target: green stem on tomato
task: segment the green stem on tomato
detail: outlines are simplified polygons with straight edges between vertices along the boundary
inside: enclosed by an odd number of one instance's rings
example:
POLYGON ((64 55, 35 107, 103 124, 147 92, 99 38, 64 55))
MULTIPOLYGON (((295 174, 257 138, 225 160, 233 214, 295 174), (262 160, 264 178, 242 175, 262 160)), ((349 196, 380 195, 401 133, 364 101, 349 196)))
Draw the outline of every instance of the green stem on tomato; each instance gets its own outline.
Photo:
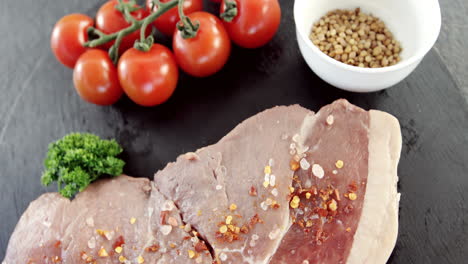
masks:
POLYGON ((179 0, 178 9, 180 20, 183 23, 177 23, 177 28, 181 33, 181 34, 184 39, 193 38, 195 37, 198 31, 199 27, 199 21, 194 24, 192 22, 187 16, 185 16, 183 9, 184 4, 184 0, 179 0))
POLYGON ((109 50, 109 56, 113 63, 116 64, 117 64, 119 56, 119 50, 122 40, 125 35, 124 31, 120 31, 117 37, 115 42, 109 50))
POLYGON ((139 20, 135 20, 131 25, 121 31, 110 34, 104 34, 95 28, 91 26, 87 31, 95 34, 99 36, 99 38, 84 43, 84 47, 94 48, 114 40, 115 40, 120 34, 122 38, 140 29, 145 21, 148 21, 147 24, 150 24, 163 14, 169 10, 173 8, 178 4, 179 0, 173 0, 166 3, 161 4, 156 12, 152 13, 147 17, 143 19, 139 20))
POLYGON ((225 6, 225 10, 220 16, 224 21, 228 22, 232 22, 233 19, 238 15, 238 11, 237 4, 235 0, 225 0, 224 2, 225 6))

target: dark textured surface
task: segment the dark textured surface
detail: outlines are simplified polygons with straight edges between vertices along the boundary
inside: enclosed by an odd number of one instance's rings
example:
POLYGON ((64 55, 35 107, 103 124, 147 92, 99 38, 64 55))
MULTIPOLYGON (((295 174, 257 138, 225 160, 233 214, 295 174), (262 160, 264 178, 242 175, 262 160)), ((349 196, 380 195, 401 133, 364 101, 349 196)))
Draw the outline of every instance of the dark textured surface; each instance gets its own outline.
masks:
MULTIPOLYGON (((403 152, 399 168, 401 199, 400 232, 398 242, 390 263, 465 263, 468 258, 468 123, 468 106, 461 94, 460 83, 467 80, 462 76, 452 76, 457 62, 465 67, 468 57, 454 56, 443 45, 450 47, 450 42, 439 41, 438 46, 444 53, 431 51, 414 73, 403 82, 387 91, 369 94, 356 94, 340 91, 324 83, 309 70, 299 53, 295 38, 292 14, 292 0, 282 0, 283 19, 280 31, 274 40, 264 48, 255 51, 235 49, 227 66, 218 75, 205 79, 195 79, 183 76, 176 92, 169 102, 159 107, 149 109, 136 106, 126 99, 111 107, 98 107, 85 103, 76 95, 71 82, 72 72, 55 61, 49 49, 49 38, 51 29, 56 20, 67 13, 82 12, 93 15, 103 0, 79 1, 26 0, 14 1, 4 0, 0 9, 0 32, 4 32, 0 47, 3 52, 0 62, 0 257, 2 260, 10 236, 18 219, 31 201, 43 192, 55 190, 41 187, 39 180, 48 143, 74 131, 92 132, 104 137, 114 137, 125 147, 126 173, 140 177, 150 177, 179 154, 216 142, 242 120, 272 106, 298 103, 313 110, 342 97, 361 107, 383 110, 395 115, 401 122, 404 139, 403 152)), ((448 26, 443 26, 442 36, 453 37, 448 26)), ((457 21, 459 30, 465 28, 462 21, 457 21)), ((450 6, 446 0, 444 6, 450 6)))

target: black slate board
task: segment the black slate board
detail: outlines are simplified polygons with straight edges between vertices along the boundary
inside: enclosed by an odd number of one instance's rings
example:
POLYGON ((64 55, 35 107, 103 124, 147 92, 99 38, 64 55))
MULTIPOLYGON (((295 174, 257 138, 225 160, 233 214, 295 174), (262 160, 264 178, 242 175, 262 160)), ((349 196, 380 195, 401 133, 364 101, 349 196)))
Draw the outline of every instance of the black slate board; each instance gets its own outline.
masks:
MULTIPOLYGON (((21 0, 17 1, 3 1, 0 10, 0 32, 4 33, 0 46, 2 53, 0 63, 0 258, 3 259, 9 238, 17 221, 30 202, 44 192, 55 190, 41 187, 39 180, 48 143, 74 131, 92 132, 107 138, 116 138, 125 148, 124 158, 128 163, 124 172, 137 177, 148 177, 181 154, 215 142, 246 118, 275 105, 299 104, 315 111, 338 98, 346 98, 358 106, 386 111, 396 116, 401 122, 404 144, 399 168, 401 199, 399 239, 389 263, 466 263, 468 256, 468 148, 468 107, 447 70, 437 54, 431 51, 411 76, 390 90, 368 94, 357 94, 340 91, 323 82, 311 72, 300 55, 295 38, 292 10, 293 0, 281 0, 283 15, 280 31, 272 42, 265 47, 257 50, 234 49, 228 65, 217 75, 204 79, 196 79, 182 75, 176 94, 163 106, 148 109, 136 106, 126 98, 113 107, 99 107, 88 104, 79 99, 72 86, 71 71, 57 63, 49 49, 49 38, 52 25, 63 15, 79 11, 93 16, 103 1, 93 0, 84 1, 76 0, 48 1, 21 0)), ((215 5, 207 2, 205 6, 215 11, 215 5)))

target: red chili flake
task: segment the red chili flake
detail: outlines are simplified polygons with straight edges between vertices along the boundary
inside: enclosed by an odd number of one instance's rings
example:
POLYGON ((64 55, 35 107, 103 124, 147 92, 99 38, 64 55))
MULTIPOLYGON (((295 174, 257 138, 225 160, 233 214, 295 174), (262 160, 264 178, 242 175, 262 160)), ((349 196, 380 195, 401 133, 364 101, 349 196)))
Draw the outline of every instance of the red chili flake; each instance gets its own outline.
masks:
POLYGON ((278 203, 274 203, 271 207, 274 209, 276 209, 280 208, 280 205, 278 203))
POLYGON ((337 189, 335 189, 334 192, 335 197, 337 201, 341 201, 340 196, 339 190, 337 189))
POLYGON ((316 187, 312 187, 310 192, 314 195, 317 195, 318 193, 318 191, 316 187))
POLYGON ((228 232, 224 234, 224 237, 226 241, 230 243, 234 241, 234 235, 230 232, 228 232))
POLYGON ((247 226, 245 225, 244 225, 240 228, 240 232, 246 234, 250 231, 249 230, 247 226))
POLYGON ((221 232, 217 231, 215 234, 215 238, 219 240, 223 240, 224 236, 221 232))
POLYGON ((328 215, 328 211, 325 209, 321 208, 317 210, 319 211, 318 212, 319 216, 324 217, 326 217, 328 215))
POLYGON ((257 196, 257 191, 255 187, 253 186, 251 186, 249 191, 249 195, 252 196, 257 196))
POLYGON ((290 164, 290 169, 293 171, 297 171, 300 167, 300 166, 299 162, 295 161, 297 160, 291 159, 290 164))
POLYGON ((160 221, 161 225, 166 225, 166 219, 169 214, 169 211, 161 211, 160 217, 160 221))
POLYGON ((358 187, 355 181, 352 182, 352 183, 348 185, 348 188, 350 192, 356 192, 358 189, 358 187))
POLYGON ((302 219, 298 222, 296 223, 302 228, 304 228, 304 220, 302 219))
POLYGON ((249 229, 251 229, 258 223, 263 223, 263 221, 259 218, 258 214, 255 214, 251 219, 249 223, 249 229))
POLYGON ((52 262, 54 263, 58 263, 62 261, 62 259, 60 257, 56 256, 55 257, 51 257, 52 262))
POLYGON ((160 248, 161 247, 157 244, 154 244, 150 246, 145 249, 146 252, 157 252, 160 248))
POLYGON ((124 243, 125 245, 125 241, 123 237, 123 236, 119 236, 114 243, 113 246, 114 249, 118 247, 121 247, 124 243))
POLYGON ((316 232, 316 239, 315 237, 316 241, 319 241, 321 237, 322 233, 322 230, 320 229, 319 228, 316 232))
POLYGON ((57 240, 54 245, 55 248, 59 248, 61 245, 61 241, 57 240))
POLYGON ((196 252, 200 252, 199 253, 203 251, 207 251, 208 249, 204 242, 199 241, 196 245, 195 243, 195 247, 194 247, 196 252))
POLYGON ((337 215, 338 211, 337 210, 335 211, 330 211, 328 212, 329 216, 333 217, 337 215))
POLYGON ((345 206, 343 210, 346 214, 348 214, 352 212, 353 208, 353 206, 349 204, 345 206))
POLYGON ((184 239, 182 240, 188 240, 192 238, 190 236, 186 236, 182 238, 184 239))

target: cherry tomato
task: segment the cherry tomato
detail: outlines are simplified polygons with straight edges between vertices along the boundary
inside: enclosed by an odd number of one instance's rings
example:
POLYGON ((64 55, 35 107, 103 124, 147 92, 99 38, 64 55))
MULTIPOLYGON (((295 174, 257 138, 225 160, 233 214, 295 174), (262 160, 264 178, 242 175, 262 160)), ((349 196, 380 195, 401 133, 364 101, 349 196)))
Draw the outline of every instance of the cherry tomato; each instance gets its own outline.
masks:
POLYGON ((130 49, 123 54, 119 61, 118 68, 119 79, 123 89, 130 99, 136 103, 143 106, 153 106, 158 105, 168 100, 173 93, 177 85, 179 75, 177 65, 172 53, 168 48, 158 44, 154 44, 148 52, 140 51, 134 48, 130 49))
MULTIPOLYGON (((96 28, 107 34, 115 33, 131 25, 125 19, 122 13, 114 7, 118 4, 118 0, 111 0, 102 5, 98 11, 96 15, 96 28)), ((140 29, 123 38, 122 42, 119 48, 120 54, 133 46, 136 40, 140 38, 140 29)), ((131 14, 135 19, 140 20, 144 18, 149 14, 145 8, 132 12, 131 14)), ((113 41, 103 45, 104 48, 108 49, 113 45, 115 41, 113 41)), ((151 28, 147 26, 146 35, 150 34, 151 28)), ((128 0, 123 1, 127 2, 128 0)))
POLYGON ((113 64, 107 52, 99 49, 89 49, 77 61, 73 74, 73 81, 78 94, 85 100, 91 103, 99 105, 111 105, 118 101, 123 92, 118 79, 117 70, 113 64))
MULTIPOLYGON (((233 0, 237 2, 238 15, 233 20, 232 22, 223 22, 232 41, 238 45, 245 48, 257 48, 264 45, 272 39, 276 33, 280 24, 281 16, 281 9, 278 0, 233 0)), ((222 1, 221 8, 221 14, 226 10, 225 0, 222 1)))
POLYGON ((205 77, 213 74, 219 71, 225 64, 229 57, 231 49, 231 44, 227 33, 223 26, 222 22, 215 16, 206 12, 196 12, 187 16, 195 23, 200 23, 200 27, 195 38, 184 39, 179 31, 174 32, 173 44, 173 48, 178 65, 187 73, 193 76, 200 77, 205 77))
POLYGON ((56 24, 53 29, 51 39, 51 48, 58 61, 59 61, 64 65, 73 69, 78 58, 87 50, 83 45, 88 39, 87 32, 87 28, 93 25, 93 20, 88 16, 81 14, 71 14, 61 18, 56 24))
MULTIPOLYGON (((172 36, 176 28, 176 24, 180 19, 178 12, 178 8, 174 7, 165 13, 157 19, 153 23, 156 28, 165 35, 172 36)), ((201 11, 203 8, 203 0, 184 0, 184 14, 187 15, 197 11, 201 11)), ((147 6, 148 10, 151 10, 151 4, 152 0, 147 0, 147 6)), ((162 3, 168 2, 171 0, 161 0, 162 3)), ((157 12, 157 8, 155 5, 153 12, 157 12)))

